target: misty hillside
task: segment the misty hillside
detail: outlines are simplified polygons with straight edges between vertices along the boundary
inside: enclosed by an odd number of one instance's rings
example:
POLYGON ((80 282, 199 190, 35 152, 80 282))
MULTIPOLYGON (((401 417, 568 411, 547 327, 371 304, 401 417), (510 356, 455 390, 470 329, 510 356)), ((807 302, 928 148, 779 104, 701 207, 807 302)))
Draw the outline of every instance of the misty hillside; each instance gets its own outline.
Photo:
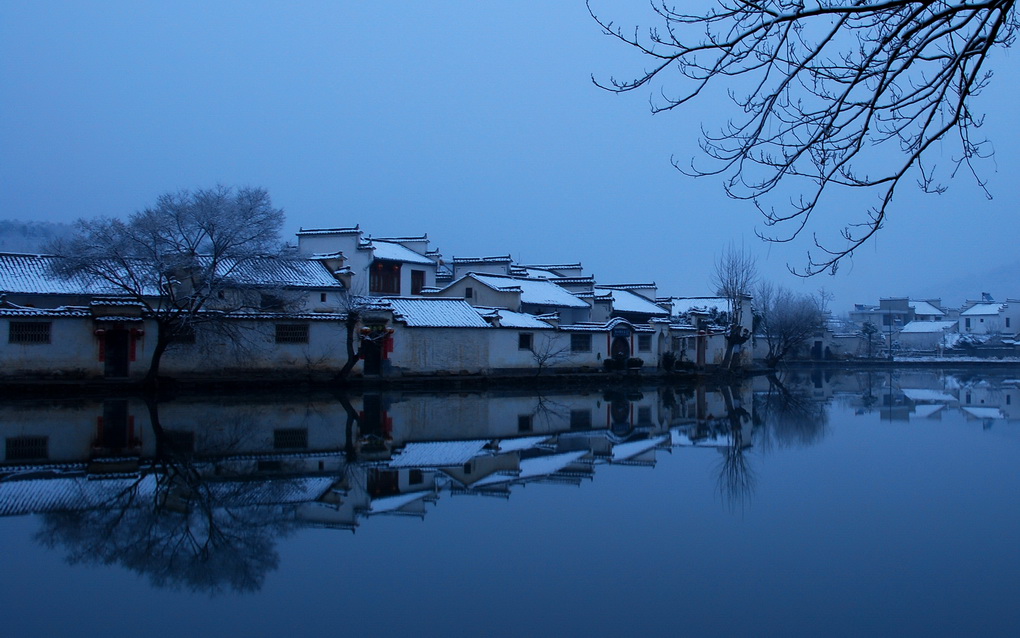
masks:
POLYGON ((35 253, 44 252, 44 247, 50 241, 70 234, 73 230, 70 224, 40 221, 0 220, 0 252, 16 252, 35 253))

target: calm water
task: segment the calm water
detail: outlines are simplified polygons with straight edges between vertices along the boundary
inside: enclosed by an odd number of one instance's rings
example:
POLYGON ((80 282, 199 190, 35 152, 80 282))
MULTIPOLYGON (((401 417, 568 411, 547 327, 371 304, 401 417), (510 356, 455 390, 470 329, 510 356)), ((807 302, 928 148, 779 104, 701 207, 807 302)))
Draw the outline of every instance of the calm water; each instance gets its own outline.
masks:
POLYGON ((0 484, 0 605, 3 636, 280 635, 297 631, 331 635, 924 635, 1020 635, 1020 412, 1020 377, 898 371, 890 374, 790 375, 780 388, 761 378, 743 387, 655 388, 537 396, 421 395, 175 400, 152 410, 135 399, 0 403, 0 429, 6 445, 0 484))

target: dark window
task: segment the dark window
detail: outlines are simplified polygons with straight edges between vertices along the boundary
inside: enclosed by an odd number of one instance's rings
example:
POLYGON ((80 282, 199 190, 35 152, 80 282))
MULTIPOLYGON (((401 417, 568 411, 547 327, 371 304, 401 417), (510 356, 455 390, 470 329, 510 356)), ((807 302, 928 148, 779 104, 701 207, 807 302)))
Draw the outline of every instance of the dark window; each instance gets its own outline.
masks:
POLYGON ((652 421, 651 416, 651 408, 648 406, 642 406, 638 408, 638 425, 651 425, 652 421))
POLYGON ((468 461, 470 462, 465 463, 463 467, 463 470, 464 474, 471 474, 472 472, 472 462, 468 461))
POLYGON ((9 343, 16 344, 51 344, 51 322, 33 322, 11 321, 9 325, 9 343))
POLYGON ((531 432, 533 429, 533 415, 518 415, 518 432, 531 432))
POLYGON ((1010 319, 1011 318, 1007 317, 1005 319, 1005 327, 1008 328, 1010 327, 1010 319))
POLYGON ((967 318, 965 318, 965 327, 966 329, 970 329, 971 327, 971 321, 969 317, 967 318))
POLYGON ((647 334, 638 335, 638 351, 645 352, 650 352, 652 345, 652 336, 647 334))
POLYGON ((409 485, 418 485, 424 483, 424 475, 422 469, 409 469, 408 479, 409 485))
POLYGON ((6 460, 10 461, 21 460, 43 460, 48 458, 48 437, 44 436, 21 436, 6 438, 6 460))
POLYGON ((519 350, 531 350, 533 345, 533 333, 519 333, 518 346, 519 350))
POLYGON ((270 311, 279 311, 284 309, 284 303, 282 298, 276 295, 263 293, 264 294, 260 294, 260 309, 270 311))
POLYGON ((467 299, 472 299, 473 297, 473 288, 471 287, 465 287, 464 298, 467 299))
POLYGON ((572 352, 591 352, 592 348, 592 340, 590 334, 571 334, 571 344, 570 348, 572 352))
POLYGON ((320 302, 325 303, 327 300, 327 293, 320 293, 320 302))
POLYGON ((422 290, 425 286, 425 281, 426 273, 422 270, 411 270, 411 294, 416 295, 421 294, 422 290))
POLYGON ((1007 394, 1005 397, 1005 401, 1007 405, 1010 405, 1011 403, 1011 395, 1007 394))
POLYGON ((307 449, 308 445, 308 432, 306 428, 286 428, 274 430, 274 449, 307 449))
POLYGON ((592 416, 590 410, 572 410, 570 414, 570 429, 591 429, 592 425, 592 416))
POLYGON ((275 341, 279 344, 305 344, 309 342, 309 328, 308 324, 275 324, 275 341))
POLYGON ((386 294, 400 294, 400 286, 401 264, 397 262, 375 261, 372 265, 370 271, 370 292, 386 294))

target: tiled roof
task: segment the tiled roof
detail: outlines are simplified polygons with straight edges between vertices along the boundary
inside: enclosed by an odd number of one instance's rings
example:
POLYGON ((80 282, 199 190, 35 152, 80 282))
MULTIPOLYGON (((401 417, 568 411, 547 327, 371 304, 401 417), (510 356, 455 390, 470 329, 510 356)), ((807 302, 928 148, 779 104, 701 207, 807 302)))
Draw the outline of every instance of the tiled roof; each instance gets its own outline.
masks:
POLYGON ((534 305, 579 308, 587 308, 588 304, 563 288, 547 280, 504 276, 487 274, 474 273, 470 275, 482 283, 497 290, 515 292, 520 290, 522 303, 534 305))
POLYGON ((491 326, 483 319, 475 308, 462 299, 428 298, 388 298, 379 300, 380 306, 387 306, 393 311, 396 318, 409 327, 447 327, 470 328, 487 328, 491 326))
POLYGON ((452 258, 452 263, 456 265, 482 264, 499 263, 511 263, 512 259, 510 255, 506 255, 504 256, 497 256, 475 257, 460 258, 456 257, 452 258))
POLYGON ((297 234, 298 236, 307 235, 326 235, 349 234, 360 234, 360 224, 354 227, 328 228, 301 228, 297 234))
POLYGON ((0 255, 0 292, 46 294, 77 295, 118 294, 118 290, 103 282, 93 282, 87 277, 80 275, 69 278, 62 277, 52 272, 52 267, 60 258, 53 256, 4 253, 0 255))
POLYGON ((940 333, 950 329, 957 325, 957 321, 913 321, 908 323, 901 329, 900 333, 916 333, 920 334, 927 333, 940 333))
POLYGON ((39 317, 52 318, 70 317, 75 318, 87 317, 91 316, 91 312, 85 307, 62 307, 49 309, 40 308, 0 307, 0 316, 23 318, 35 318, 39 317))
POLYGON ((337 280, 321 262, 313 259, 300 259, 266 257, 244 261, 238 264, 226 262, 220 270, 236 285, 246 286, 332 288, 343 289, 343 285, 337 280))
POLYGON ((722 312, 727 310, 728 306, 728 302, 726 298, 720 297, 675 297, 670 300, 672 307, 673 315, 679 315, 686 314, 690 312, 709 312, 713 310, 722 312))
POLYGON ((368 242, 367 247, 373 250, 373 254, 374 258, 378 259, 408 263, 435 265, 433 260, 410 249, 398 243, 374 239, 368 242))
POLYGON ((637 294, 625 289, 612 289, 613 309, 620 312, 635 313, 662 316, 668 316, 669 312, 645 298, 637 294))
POLYGON ((587 454, 588 450, 581 450, 564 453, 538 456, 522 459, 519 465, 520 470, 518 476, 491 475, 474 484, 474 488, 486 485, 510 482, 550 475, 558 472, 587 454))
POLYGON ((618 326, 623 325, 632 328, 634 332, 644 333, 649 332, 654 332, 654 329, 644 325, 634 325, 625 319, 619 318, 614 318, 604 323, 597 323, 591 322, 560 326, 560 330, 566 332, 607 332, 618 326))
POLYGON ((467 441, 444 441, 416 442, 408 443, 396 457, 389 462, 390 467, 445 467, 463 465, 482 452, 490 440, 469 440, 467 441))
POLYGON ((498 316, 500 326, 506 328, 531 329, 549 329, 553 327, 548 323, 540 319, 534 315, 512 311, 500 308, 495 309, 477 308, 476 306, 475 310, 484 317, 493 316, 498 316))

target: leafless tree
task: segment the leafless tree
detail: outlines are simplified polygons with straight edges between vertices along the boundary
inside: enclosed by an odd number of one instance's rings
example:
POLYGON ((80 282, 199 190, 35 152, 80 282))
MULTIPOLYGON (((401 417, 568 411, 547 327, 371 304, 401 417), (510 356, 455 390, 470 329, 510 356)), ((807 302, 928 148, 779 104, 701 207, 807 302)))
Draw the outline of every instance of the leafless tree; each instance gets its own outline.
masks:
POLYGON ((165 351, 176 339, 193 333, 197 324, 216 324, 229 337, 237 323, 226 321, 239 313, 259 308, 265 297, 256 291, 237 286, 236 279, 256 261, 281 252, 280 232, 284 218, 283 211, 272 206, 268 192, 260 188, 231 188, 220 186, 210 189, 162 194, 153 207, 133 214, 126 221, 114 218, 84 219, 76 221, 74 237, 56 242, 49 249, 61 258, 53 266, 59 276, 85 277, 140 305, 159 327, 146 380, 152 384, 158 379, 160 362, 165 351))
POLYGON ((1012 46, 1019 25, 1013 0, 723 0, 672 3, 652 0, 654 28, 625 30, 595 12, 589 0, 589 11, 606 33, 640 52, 651 65, 631 78, 594 82, 615 93, 662 85, 650 106, 655 113, 683 106, 721 83, 737 106, 736 116, 715 132, 703 130, 701 148, 711 161, 707 168, 673 162, 686 175, 724 175, 727 195, 754 202, 765 217, 766 228, 784 226, 758 234, 769 241, 790 241, 804 231, 826 192, 844 187, 865 189, 875 195, 874 203, 860 216, 846 221, 839 239, 828 240, 811 233, 819 254, 809 255, 807 267, 794 271, 806 275, 831 271, 880 229, 899 184, 913 178, 925 192, 944 192, 944 179, 962 168, 973 174, 982 190, 986 185, 975 170, 974 161, 992 153, 987 141, 976 133, 984 118, 973 109, 975 99, 990 81, 989 62, 993 49, 1012 46), (800 194, 778 208, 772 202, 787 197, 777 190, 783 182, 793 182, 800 194), (948 168, 937 167, 933 155, 952 148, 948 168), (899 153, 890 161, 889 146, 899 153))
POLYGON ((745 302, 750 302, 752 290, 758 280, 757 259, 743 247, 738 248, 731 243, 715 262, 710 281, 719 296, 726 298, 728 306, 728 326, 726 338, 727 346, 723 363, 723 368, 730 369, 733 365, 733 354, 736 347, 748 341, 751 335, 743 327, 744 312, 750 312, 750 308, 745 308, 745 302))
POLYGON ((537 366, 536 375, 537 377, 550 367, 570 357, 570 350, 569 343, 565 342, 554 335, 542 334, 536 336, 531 348, 532 357, 537 366))
POLYGON ((811 295, 797 294, 781 286, 777 286, 767 282, 763 282, 758 285, 755 301, 758 318, 758 333, 765 339, 768 349, 765 359, 767 367, 773 367, 804 344, 822 325, 823 317, 818 300, 811 295))

